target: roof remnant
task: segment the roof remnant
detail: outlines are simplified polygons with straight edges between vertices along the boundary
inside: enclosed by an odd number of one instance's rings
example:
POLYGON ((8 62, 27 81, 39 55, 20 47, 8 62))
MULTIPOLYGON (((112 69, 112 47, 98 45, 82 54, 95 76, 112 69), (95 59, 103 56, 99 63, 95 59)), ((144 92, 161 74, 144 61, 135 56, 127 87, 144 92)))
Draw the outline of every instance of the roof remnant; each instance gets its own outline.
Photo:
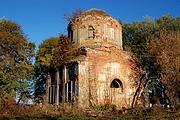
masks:
POLYGON ((99 15, 112 17, 104 11, 102 10, 93 8, 93 9, 88 10, 82 13, 82 15, 89 15, 87 14, 95 15, 99 15))

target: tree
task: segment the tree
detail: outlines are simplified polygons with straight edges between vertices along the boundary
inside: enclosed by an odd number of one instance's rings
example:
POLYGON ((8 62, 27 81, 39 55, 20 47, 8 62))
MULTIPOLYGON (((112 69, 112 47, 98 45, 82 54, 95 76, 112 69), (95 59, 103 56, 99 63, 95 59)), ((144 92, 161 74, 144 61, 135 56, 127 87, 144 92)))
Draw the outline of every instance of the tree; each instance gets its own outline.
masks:
MULTIPOLYGON (((165 31, 167 30, 172 32, 175 31, 179 31, 180 29, 180 19, 178 18, 174 18, 171 16, 164 16, 156 20, 153 20, 149 18, 145 18, 145 20, 141 22, 137 21, 130 24, 125 23, 123 26, 123 47, 125 50, 133 52, 137 58, 139 58, 141 62, 140 66, 141 66, 143 70, 142 75, 145 78, 139 77, 141 78, 139 81, 139 86, 136 92, 140 92, 142 91, 141 89, 147 90, 143 88, 145 88, 148 86, 149 91, 152 90, 156 91, 160 88, 163 89, 161 88, 163 87, 159 87, 161 83, 162 82, 158 82, 159 74, 157 68, 158 68, 151 57, 148 53, 148 48, 151 41, 153 37, 158 37, 160 33, 162 30, 165 31), (147 74, 145 75, 143 75, 143 74, 147 74)), ((158 92, 153 92, 151 93, 149 93, 149 95, 151 94, 151 97, 160 97, 158 92)))
POLYGON ((180 68, 179 69, 180 63, 180 53, 179 55, 180 47, 180 31, 175 32, 169 31, 162 31, 158 37, 153 37, 149 45, 149 53, 154 62, 157 69, 160 74, 160 79, 162 83, 165 88, 164 94, 169 103, 170 102, 174 105, 176 104, 176 100, 178 97, 180 90, 179 85, 180 87, 180 72, 179 74, 180 68))
POLYGON ((65 12, 64 17, 69 23, 70 23, 74 21, 74 19, 83 13, 83 10, 81 9, 76 9, 74 10, 73 10, 72 14, 66 14, 65 12))
POLYGON ((35 82, 35 94, 34 92, 35 101, 38 102, 42 100, 43 100, 43 95, 45 94, 46 90, 46 80, 50 71, 51 71, 52 68, 53 70, 53 52, 58 45, 59 38, 57 37, 51 37, 53 38, 49 38, 44 41, 39 47, 39 49, 36 54, 35 64, 34 68, 35 72, 34 76, 35 82))
POLYGON ((147 53, 147 49, 150 39, 152 36, 152 35, 156 34, 157 28, 157 27, 154 20, 149 19, 151 18, 147 18, 142 22, 137 21, 130 24, 125 23, 123 26, 123 47, 125 50, 133 52, 136 57, 140 60, 140 66, 142 69, 142 73, 141 73, 139 78, 140 78, 138 82, 138 86, 135 93, 132 104, 132 106, 133 108, 136 104, 139 96, 143 93, 147 94, 147 92, 146 88, 148 84, 149 79, 153 72, 153 69, 152 64, 150 60, 147 56, 146 53, 147 53))
POLYGON ((160 32, 160 31, 164 30, 173 31, 180 31, 180 18, 174 18, 171 16, 167 16, 164 16, 156 20, 146 17, 143 22, 137 21, 136 21, 131 24, 125 23, 123 26, 123 48, 126 50, 132 51, 141 61, 141 66, 147 68, 147 63, 150 63, 147 61, 148 57, 146 54, 148 51, 147 49, 150 41, 153 36, 158 36, 160 32))
POLYGON ((62 35, 59 37, 54 37, 46 39, 39 47, 39 49, 36 54, 36 58, 35 65, 34 70, 35 68, 35 77, 34 75, 35 83, 35 94, 34 92, 35 101, 38 102, 45 101, 44 98, 45 93, 46 95, 47 88, 47 84, 48 74, 50 77, 52 73, 53 74, 56 68, 63 63, 63 55, 66 51, 66 46, 69 42, 68 43, 69 39, 67 36, 62 35))
POLYGON ((176 31, 180 31, 180 25, 179 27, 180 23, 180 17, 175 18, 169 15, 165 15, 167 16, 162 16, 162 17, 156 20, 156 24, 158 25, 158 29, 161 30, 176 31))
POLYGON ((19 97, 23 96, 29 90, 28 87, 28 82, 32 77, 33 67, 32 62, 34 54, 35 45, 27 40, 20 26, 14 22, 8 21, 10 20, 1 19, 0 22, 0 72, 0 99, 2 100, 15 98, 17 94, 21 95, 19 97))
POLYGON ((70 41, 70 38, 64 35, 61 35, 59 38, 58 45, 56 49, 54 50, 53 55, 53 63, 55 68, 56 66, 56 68, 63 64, 63 63, 68 62, 65 60, 66 56, 67 58, 66 53, 72 49, 73 49, 74 45, 73 47, 70 41))

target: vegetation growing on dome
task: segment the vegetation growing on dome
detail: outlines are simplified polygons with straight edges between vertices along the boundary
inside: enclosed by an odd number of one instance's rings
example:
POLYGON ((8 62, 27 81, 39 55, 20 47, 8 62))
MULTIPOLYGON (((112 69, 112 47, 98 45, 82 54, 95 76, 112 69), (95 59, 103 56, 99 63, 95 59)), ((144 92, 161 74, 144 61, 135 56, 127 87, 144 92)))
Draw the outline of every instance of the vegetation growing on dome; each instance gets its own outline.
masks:
POLYGON ((89 14, 94 15, 98 15, 112 17, 104 11, 102 10, 93 8, 93 9, 88 10, 82 13, 82 15, 88 15, 89 14))

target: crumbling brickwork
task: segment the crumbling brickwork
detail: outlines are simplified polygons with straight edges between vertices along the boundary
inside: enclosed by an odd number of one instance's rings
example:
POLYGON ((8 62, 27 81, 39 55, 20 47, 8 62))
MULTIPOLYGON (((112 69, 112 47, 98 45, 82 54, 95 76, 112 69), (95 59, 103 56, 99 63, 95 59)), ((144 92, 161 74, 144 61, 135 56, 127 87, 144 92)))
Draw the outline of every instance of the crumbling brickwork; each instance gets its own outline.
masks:
POLYGON ((103 48, 90 49, 90 47, 87 51, 87 55, 85 60, 83 61, 79 61, 79 76, 78 80, 79 84, 79 95, 83 96, 79 96, 79 100, 80 104, 84 106, 85 105, 89 106, 90 105, 94 106, 95 105, 100 105, 113 104, 120 108, 123 107, 130 107, 133 97, 135 91, 134 82, 133 80, 134 76, 133 76, 135 71, 133 70, 131 65, 134 63, 130 62, 131 57, 127 53, 123 51, 118 49, 105 48, 101 47, 103 48), (114 87, 111 85, 113 80, 119 80, 119 86, 114 87))
POLYGON ((104 11, 93 9, 92 10, 86 11, 76 18, 70 25, 73 32, 71 36, 72 38, 72 42, 79 45, 79 46, 95 45, 98 43, 101 45, 107 44, 111 44, 114 46, 116 46, 122 49, 122 27, 117 20, 116 20, 104 12, 104 11), (89 36, 91 27, 92 27, 93 31, 94 37, 92 38, 89 36))
POLYGON ((130 54, 122 50, 122 27, 120 23, 115 19, 101 10, 92 9, 85 12, 75 18, 68 26, 69 34, 72 44, 72 49, 66 54, 66 63, 59 68, 56 73, 54 88, 50 86, 49 93, 49 97, 47 98, 52 104, 56 103, 57 105, 61 102, 74 102, 78 103, 78 106, 84 108, 92 106, 114 104, 119 108, 124 107, 130 107, 133 97, 135 90, 135 73, 133 60, 130 54), (71 57, 70 58, 71 54, 75 54, 75 57, 71 57))

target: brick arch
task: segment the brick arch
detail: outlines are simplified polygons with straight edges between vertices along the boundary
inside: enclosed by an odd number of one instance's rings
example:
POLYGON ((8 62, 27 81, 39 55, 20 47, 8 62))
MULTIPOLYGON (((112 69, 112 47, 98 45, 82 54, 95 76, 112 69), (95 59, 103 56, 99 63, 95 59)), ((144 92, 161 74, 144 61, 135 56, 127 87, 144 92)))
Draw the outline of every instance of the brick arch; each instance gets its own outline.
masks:
POLYGON ((111 83, 110 87, 113 88, 119 88, 123 89, 123 84, 120 79, 115 78, 115 79, 112 80, 111 83))
POLYGON ((108 78, 108 83, 109 81, 108 85, 111 86, 111 82, 116 79, 120 80, 121 84, 122 82, 123 88, 124 89, 126 89, 127 84, 126 80, 124 80, 123 76, 119 75, 113 75, 108 78))

